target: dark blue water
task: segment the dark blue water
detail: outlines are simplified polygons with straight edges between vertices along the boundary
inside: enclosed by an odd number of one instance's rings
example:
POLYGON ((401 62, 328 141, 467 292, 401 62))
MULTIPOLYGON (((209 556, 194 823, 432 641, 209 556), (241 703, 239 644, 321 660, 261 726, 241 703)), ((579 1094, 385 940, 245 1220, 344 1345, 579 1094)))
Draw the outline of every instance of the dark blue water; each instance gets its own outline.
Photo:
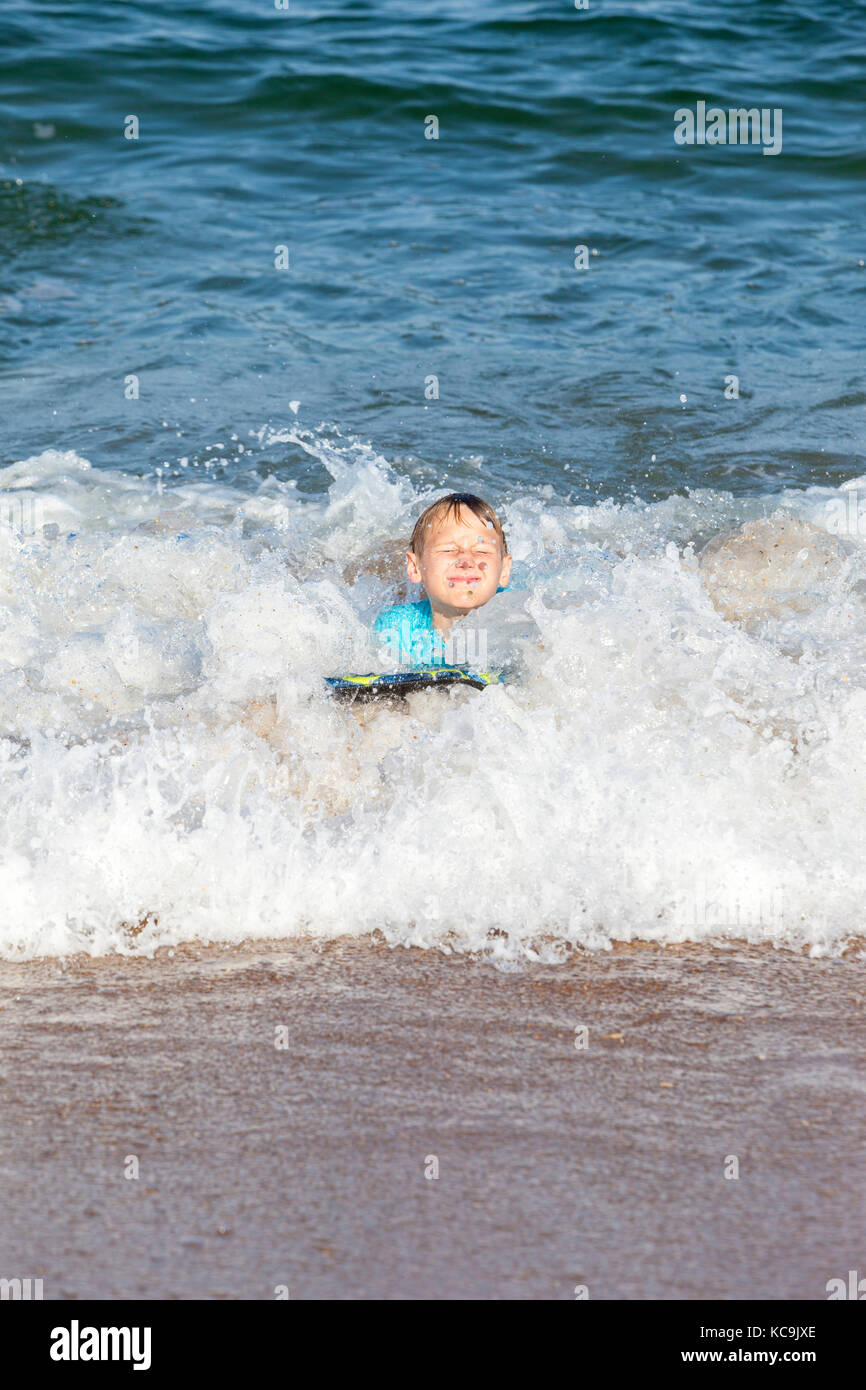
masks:
POLYGON ((723 3, 591 0, 586 12, 566 0, 333 3, 293 0, 287 13, 265 0, 4 2, 0 23, 0 401, 3 465, 51 447, 73 448, 97 465, 174 477, 182 457, 200 465, 223 442, 219 472, 242 485, 273 470, 316 491, 331 479, 292 443, 262 448, 251 434, 295 420, 360 437, 418 480, 504 494, 547 482, 564 498, 666 494, 706 484, 742 493, 849 478, 864 472, 866 6, 859 1, 723 3), (759 147, 678 147, 673 138, 675 110, 698 103, 783 109, 783 152, 765 157, 759 147), (574 246, 594 249, 588 270, 574 269, 574 246), (289 270, 274 269, 276 246, 289 248, 289 270), (124 139, 126 116, 139 117, 139 139, 124 139), (727 375, 739 376, 739 399, 724 398, 727 375), (425 139, 426 116, 439 118, 439 140, 425 139), (125 399, 125 378, 139 377, 139 399, 125 399), (439 399, 424 399, 429 377, 438 377, 439 399))

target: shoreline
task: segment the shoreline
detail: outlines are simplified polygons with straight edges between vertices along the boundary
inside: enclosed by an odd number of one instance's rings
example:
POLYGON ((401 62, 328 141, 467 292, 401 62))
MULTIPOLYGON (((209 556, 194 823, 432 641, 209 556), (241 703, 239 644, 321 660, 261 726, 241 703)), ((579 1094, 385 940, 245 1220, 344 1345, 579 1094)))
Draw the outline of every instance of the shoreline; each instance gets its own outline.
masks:
POLYGON ((817 958, 741 945, 660 947, 642 941, 560 963, 501 968, 471 958, 345 939, 338 942, 247 942, 238 947, 176 946, 173 955, 0 963, 5 1131, 0 1160, 8 1200, 0 1217, 3 1277, 43 1277, 46 1299, 272 1299, 279 1285, 294 1299, 571 1299, 582 1285, 591 1299, 824 1299, 826 1282, 862 1265, 861 1210, 866 962, 848 957, 817 958), (124 1177, 134 1156, 139 1178, 124 1177))

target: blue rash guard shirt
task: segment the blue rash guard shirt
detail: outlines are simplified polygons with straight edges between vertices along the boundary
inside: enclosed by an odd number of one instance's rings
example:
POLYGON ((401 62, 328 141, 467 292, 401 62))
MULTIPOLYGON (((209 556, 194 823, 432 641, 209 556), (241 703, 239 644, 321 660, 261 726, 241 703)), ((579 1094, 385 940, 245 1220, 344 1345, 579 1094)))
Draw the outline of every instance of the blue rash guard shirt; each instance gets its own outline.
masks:
MULTIPOLYGON (((448 647, 440 634, 434 629, 432 610, 429 600, 425 599, 418 602, 397 605, 381 612, 375 621, 372 628, 380 637, 384 661, 391 661, 394 665, 411 664, 422 666, 441 664, 450 664, 448 647)), ((506 592, 505 587, 499 586, 497 593, 506 592)))
POLYGON ((432 611, 429 599, 418 602, 397 605, 382 612, 375 620, 373 630, 379 635, 384 659, 396 665, 410 663, 429 665, 442 660, 445 650, 443 640, 433 626, 432 611))

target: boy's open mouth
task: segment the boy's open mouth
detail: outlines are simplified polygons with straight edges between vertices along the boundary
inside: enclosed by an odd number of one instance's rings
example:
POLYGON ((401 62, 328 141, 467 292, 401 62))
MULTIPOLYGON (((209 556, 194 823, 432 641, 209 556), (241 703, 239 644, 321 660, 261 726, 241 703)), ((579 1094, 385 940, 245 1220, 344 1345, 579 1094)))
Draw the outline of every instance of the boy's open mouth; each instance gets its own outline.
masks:
POLYGON ((449 577, 449 582, 454 583, 465 583, 469 585, 475 585, 482 582, 482 576, 474 576, 456 575, 449 577))

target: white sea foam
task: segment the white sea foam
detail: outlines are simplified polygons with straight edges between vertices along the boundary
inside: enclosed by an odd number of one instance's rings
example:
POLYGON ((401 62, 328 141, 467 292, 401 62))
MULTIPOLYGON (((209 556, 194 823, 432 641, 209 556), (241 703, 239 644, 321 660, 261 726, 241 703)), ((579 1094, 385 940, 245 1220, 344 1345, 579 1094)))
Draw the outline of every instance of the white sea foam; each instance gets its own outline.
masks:
MULTIPOLYGON (((397 593, 396 545, 426 500, 367 446, 329 441, 295 427, 276 437, 298 442, 330 470, 333 486, 317 500, 272 477, 246 492, 204 479, 173 487, 91 466, 71 452, 49 451, 0 471, 0 502, 28 493, 39 499, 39 528, 0 527, 0 954, 9 958, 150 951, 179 941, 364 934, 379 928, 391 943, 487 952, 503 961, 637 939, 666 942, 736 938, 834 954, 863 933, 866 869, 861 840, 866 804, 866 542, 852 522, 851 485, 741 502, 709 490, 650 504, 571 506, 539 489, 511 498, 503 509, 519 587, 484 609, 490 662, 513 670, 510 683, 483 692, 419 693, 404 707, 355 713, 323 696, 324 675, 377 668, 369 622, 397 593), (696 550, 712 536, 774 511, 837 533, 845 559, 813 583, 808 603, 723 615, 710 600, 696 550)), ((749 584, 738 575, 738 601, 749 607, 749 584)))

